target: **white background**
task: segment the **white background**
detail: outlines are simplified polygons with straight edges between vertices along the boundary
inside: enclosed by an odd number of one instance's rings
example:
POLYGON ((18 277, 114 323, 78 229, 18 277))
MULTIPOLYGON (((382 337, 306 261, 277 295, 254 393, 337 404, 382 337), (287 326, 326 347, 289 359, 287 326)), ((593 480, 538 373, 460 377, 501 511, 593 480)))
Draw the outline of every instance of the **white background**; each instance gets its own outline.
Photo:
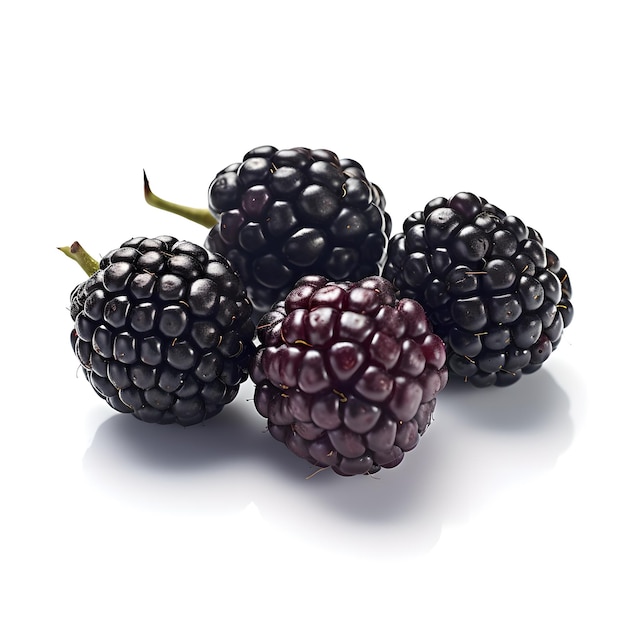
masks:
POLYGON ((35 2, 6 3, 0 14, 1 89, 0 194, 3 215, 1 476, 0 621, 4 624, 257 624, 397 624, 404 620, 427 624, 624 624, 626 431, 622 398, 624 350, 622 247, 625 167, 624 24, 617 1, 441 2, 188 2, 35 2), (576 314, 561 343, 542 370, 508 389, 442 391, 432 427, 399 467, 370 477, 341 478, 325 471, 306 481, 312 469, 270 438, 254 411, 249 383, 223 415, 199 429, 155 428, 109 410, 80 376, 70 346, 69 292, 84 276, 57 248, 77 239, 96 257, 133 236, 170 234, 202 243, 205 229, 144 204, 141 169, 147 170, 155 193, 183 204, 206 207, 206 190, 215 173, 260 143, 282 147, 326 148, 360 161, 370 179, 382 186, 397 233, 405 217, 435 196, 474 191, 539 230, 571 274, 576 314))

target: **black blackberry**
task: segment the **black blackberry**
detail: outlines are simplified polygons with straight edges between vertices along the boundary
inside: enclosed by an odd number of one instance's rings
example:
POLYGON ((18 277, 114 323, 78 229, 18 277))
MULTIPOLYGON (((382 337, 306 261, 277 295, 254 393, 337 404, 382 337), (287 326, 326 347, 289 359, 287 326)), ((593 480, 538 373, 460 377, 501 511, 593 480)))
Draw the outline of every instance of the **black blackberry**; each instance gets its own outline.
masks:
MULTIPOLYGON (((262 146, 249 151, 240 162, 236 162, 220 171, 209 186, 209 213, 196 209, 190 217, 212 227, 205 242, 207 248, 226 257, 242 278, 258 318, 278 300, 284 298, 298 278, 308 274, 321 274, 333 280, 355 280, 381 272, 391 231, 391 218, 385 211, 385 199, 379 187, 368 180, 361 165, 352 159, 339 159, 333 151, 302 148, 279 150, 271 146, 262 146)), ((186 215, 185 207, 164 201, 153 194, 145 180, 145 196, 150 204, 181 214, 186 215)))
POLYGON ((471 193, 460 193, 449 199, 440 197, 429 202, 424 210, 413 213, 403 224, 403 231, 392 238, 383 274, 398 289, 401 296, 415 298, 423 304, 435 332, 443 338, 447 347, 447 362, 450 372, 480 387, 513 384, 524 374, 537 371, 561 341, 563 329, 572 321, 571 283, 556 254, 544 246, 541 235, 515 217, 471 193))
POLYGON ((215 415, 236 396, 240 383, 246 379, 249 360, 253 353, 254 325, 250 317, 252 309, 237 275, 223 258, 195 244, 166 236, 153 238, 135 237, 107 254, 98 263, 87 255, 78 243, 61 250, 79 262, 90 277, 71 292, 70 312, 75 325, 71 333, 71 343, 85 375, 98 395, 117 411, 131 413, 140 420, 162 424, 176 423, 186 426, 202 422, 215 415))
POLYGON ((259 413, 267 419, 269 432, 297 455, 320 467, 330 467, 341 476, 371 473, 398 465, 406 452, 414 448, 431 421, 438 392, 446 385, 445 350, 442 340, 432 332, 421 305, 412 299, 397 299, 392 284, 380 277, 368 277, 356 282, 334 282, 320 276, 307 276, 298 280, 286 299, 277 303, 262 318, 258 326, 259 346, 249 374, 256 385, 254 400, 259 413))

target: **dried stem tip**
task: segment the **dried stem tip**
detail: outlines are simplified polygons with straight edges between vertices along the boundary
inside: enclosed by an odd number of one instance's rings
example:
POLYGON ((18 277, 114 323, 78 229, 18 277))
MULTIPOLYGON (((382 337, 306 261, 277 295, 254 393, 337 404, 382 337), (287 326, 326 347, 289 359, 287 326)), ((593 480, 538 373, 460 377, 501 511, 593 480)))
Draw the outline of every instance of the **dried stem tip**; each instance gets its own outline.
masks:
POLYGON ((163 199, 154 194, 150 188, 149 182, 144 169, 143 175, 144 177, 144 196, 147 203, 152 206, 175 214, 197 223, 208 228, 212 228, 218 221, 209 209, 204 209, 194 208, 174 203, 163 199))
POLYGON ((85 251, 83 247, 76 241, 69 246, 58 247, 59 250, 78 263, 82 269, 86 272, 88 276, 92 276, 99 268, 99 263, 85 251))

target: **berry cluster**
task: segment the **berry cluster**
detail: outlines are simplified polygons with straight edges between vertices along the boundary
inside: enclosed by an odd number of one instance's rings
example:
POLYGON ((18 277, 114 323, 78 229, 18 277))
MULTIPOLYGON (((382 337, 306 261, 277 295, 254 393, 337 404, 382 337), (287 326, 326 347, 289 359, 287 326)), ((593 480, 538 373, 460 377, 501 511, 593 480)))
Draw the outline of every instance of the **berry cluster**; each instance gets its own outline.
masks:
MULTIPOLYGON (((239 278, 223 259, 195 244, 170 237, 139 238, 129 240, 103 257, 96 272, 72 291, 70 312, 75 325, 71 333, 72 346, 85 374, 95 391, 117 411, 129 413, 146 422, 192 425, 212 417, 236 396, 240 383, 246 379, 248 362, 253 350, 254 325, 250 318, 251 307, 239 278)), ((78 244, 69 253, 78 253, 78 244)))
POLYGON ((447 381, 444 343, 432 332, 422 308, 415 300, 397 299, 392 285, 381 277, 370 277, 357 282, 333 282, 320 275, 301 278, 284 301, 278 302, 261 320, 258 327, 259 348, 250 374, 256 385, 255 404, 259 412, 268 419, 269 432, 296 454, 321 467, 331 467, 337 474, 348 475, 371 473, 398 465, 406 452, 414 448, 430 423, 437 395, 447 381))
POLYGON ((422 303, 436 331, 446 342, 450 372, 478 386, 508 385, 518 381, 522 375, 538 370, 559 343, 564 328, 572 320, 571 283, 556 254, 544 246, 542 238, 537 231, 526 226, 524 222, 471 193, 460 193, 450 198, 437 198, 428 203, 423 211, 414 212, 404 223, 403 231, 392 238, 383 275, 393 283, 402 296, 414 298, 422 303))
POLYGON ((222 255, 229 260, 244 282, 249 297, 259 315, 267 311, 277 300, 284 298, 299 277, 309 274, 321 274, 332 280, 354 280, 381 273, 391 229, 391 220, 385 210, 385 201, 382 191, 367 179, 361 165, 352 159, 339 159, 335 153, 325 149, 313 150, 302 147, 278 150, 272 146, 261 146, 248 152, 241 162, 234 163, 219 172, 209 187, 209 208, 217 217, 217 226, 211 229, 205 243, 207 248, 222 255))

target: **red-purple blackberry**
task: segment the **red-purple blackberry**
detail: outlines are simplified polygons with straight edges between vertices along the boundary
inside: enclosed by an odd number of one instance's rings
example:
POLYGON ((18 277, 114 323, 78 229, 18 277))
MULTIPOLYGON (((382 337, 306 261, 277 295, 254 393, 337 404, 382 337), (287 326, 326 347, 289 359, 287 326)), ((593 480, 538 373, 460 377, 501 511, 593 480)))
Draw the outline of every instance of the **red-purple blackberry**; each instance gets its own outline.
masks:
POLYGON ((155 206, 187 216, 211 227, 205 246, 227 258, 242 278, 258 317, 287 294, 297 279, 308 274, 321 274, 333 280, 354 280, 381 273, 391 229, 391 218, 385 211, 385 200, 380 188, 368 180, 360 164, 350 159, 340 159, 332 151, 301 148, 279 150, 271 146, 262 146, 248 152, 241 162, 236 162, 220 171, 209 186, 209 216, 203 215, 204 211, 197 209, 189 216, 184 207, 164 201, 153 194, 145 181, 146 200, 155 206))
POLYGON ((135 237, 107 254, 98 263, 89 257, 78 243, 60 250, 79 262, 90 277, 71 292, 70 312, 75 325, 71 333, 71 343, 85 375, 98 395, 117 411, 131 413, 140 420, 162 424, 178 423, 186 426, 202 422, 215 415, 236 396, 241 382, 246 379, 249 361, 253 353, 254 324, 250 317, 252 309, 239 278, 225 259, 195 244, 166 236, 154 238, 135 237))
POLYGON ((418 299, 423 305, 436 333, 442 337, 447 346, 447 362, 450 372, 480 387, 513 384, 524 374, 537 371, 561 340, 563 328, 570 323, 573 315, 570 280, 556 255, 544 245, 540 234, 513 216, 471 193, 460 193, 449 199, 437 198, 428 203, 423 211, 417 211, 405 220, 402 232, 392 237, 383 274, 399 291, 400 296, 418 299))
POLYGON ((249 374, 256 385, 254 399, 258 412, 268 420, 269 433, 297 455, 320 467, 330 467, 341 476, 371 473, 398 465, 406 452, 414 448, 431 421, 437 394, 446 385, 445 348, 441 339, 432 333, 421 304, 409 299, 398 300, 391 284, 380 276, 368 277, 356 282, 334 282, 320 276, 306 276, 298 280, 290 293, 263 316, 257 328, 259 345, 249 374))

